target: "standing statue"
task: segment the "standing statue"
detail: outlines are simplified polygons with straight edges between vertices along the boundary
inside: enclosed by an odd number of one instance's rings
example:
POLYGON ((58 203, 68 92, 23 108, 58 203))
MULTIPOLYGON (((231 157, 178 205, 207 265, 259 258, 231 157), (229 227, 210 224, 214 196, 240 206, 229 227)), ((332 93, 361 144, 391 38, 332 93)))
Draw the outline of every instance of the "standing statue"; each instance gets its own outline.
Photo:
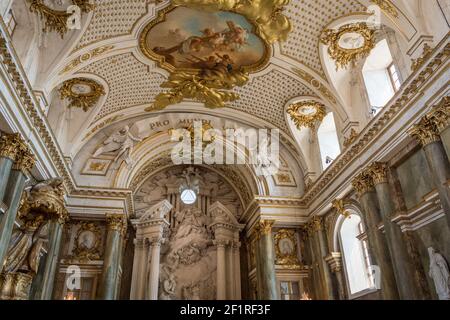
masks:
POLYGON ((442 255, 436 252, 434 248, 430 247, 428 249, 430 260, 430 266, 429 275, 433 280, 435 285, 436 291, 439 297, 439 300, 450 300, 450 274, 449 269, 447 263, 442 255))
POLYGON ((135 142, 141 142, 142 139, 134 136, 130 131, 129 125, 124 127, 124 128, 115 133, 107 139, 106 139, 101 147, 96 150, 93 156, 96 157, 104 153, 118 151, 118 153, 114 160, 116 162, 123 158, 130 169, 133 165, 133 162, 130 156, 133 150, 135 142))

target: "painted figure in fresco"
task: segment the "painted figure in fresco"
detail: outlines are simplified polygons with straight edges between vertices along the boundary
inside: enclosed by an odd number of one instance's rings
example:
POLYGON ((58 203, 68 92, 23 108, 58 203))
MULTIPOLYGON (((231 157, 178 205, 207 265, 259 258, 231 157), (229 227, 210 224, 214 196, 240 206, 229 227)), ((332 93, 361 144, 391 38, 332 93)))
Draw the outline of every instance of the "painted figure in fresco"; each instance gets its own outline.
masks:
MULTIPOLYGON (((159 47, 154 47, 153 50, 156 54, 164 56, 167 63, 174 65, 178 62, 189 64, 191 68, 203 70, 213 70, 223 72, 232 72, 234 63, 228 54, 220 54, 220 52, 227 52, 240 51, 244 46, 248 44, 248 40, 249 34, 247 30, 231 21, 227 21, 228 28, 218 33, 211 28, 206 28, 201 31, 202 36, 191 36, 183 40, 178 44, 169 48, 159 47), (184 61, 175 61, 173 54, 176 52, 184 56, 184 61), (206 57, 199 57, 195 54, 208 52, 211 54, 206 57)), ((182 36, 179 29, 169 30, 170 38, 178 39, 182 36)))

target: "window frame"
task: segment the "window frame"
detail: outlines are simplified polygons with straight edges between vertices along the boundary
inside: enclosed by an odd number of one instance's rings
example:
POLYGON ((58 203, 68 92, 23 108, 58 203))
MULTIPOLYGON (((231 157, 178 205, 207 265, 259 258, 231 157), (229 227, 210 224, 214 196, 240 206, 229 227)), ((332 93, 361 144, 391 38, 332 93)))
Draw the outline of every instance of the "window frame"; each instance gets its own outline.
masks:
POLYGON ((361 220, 358 226, 358 230, 361 231, 361 227, 363 229, 363 233, 357 236, 358 240, 362 242, 361 243, 364 264, 366 268, 365 272, 367 275, 370 283, 369 284, 370 287, 355 293, 351 292, 350 282, 349 280, 346 260, 345 253, 342 242, 341 231, 343 224, 347 218, 344 218, 340 220, 337 226, 337 230, 338 244, 341 252, 342 262, 342 270, 343 270, 346 283, 346 289, 349 300, 354 300, 367 295, 378 291, 374 284, 373 278, 366 263, 370 263, 370 256, 368 250, 367 242, 360 237, 365 234, 362 216, 358 213, 352 210, 351 211, 351 215, 358 216, 361 220))

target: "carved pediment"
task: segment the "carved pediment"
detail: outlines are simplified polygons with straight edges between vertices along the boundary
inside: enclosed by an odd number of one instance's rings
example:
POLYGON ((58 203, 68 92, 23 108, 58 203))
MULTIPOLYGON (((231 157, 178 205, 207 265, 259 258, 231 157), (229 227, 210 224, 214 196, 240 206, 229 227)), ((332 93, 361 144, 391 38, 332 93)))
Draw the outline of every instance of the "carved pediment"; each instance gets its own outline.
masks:
POLYGON ((153 219, 166 219, 167 214, 168 214, 173 207, 168 200, 164 200, 156 204, 147 210, 146 210, 144 214, 139 218, 138 223, 141 223, 146 222, 153 219))
POLYGON ((228 208, 218 201, 217 201, 209 208, 211 219, 212 217, 212 225, 219 223, 224 223, 232 225, 239 226, 239 223, 235 217, 228 208))

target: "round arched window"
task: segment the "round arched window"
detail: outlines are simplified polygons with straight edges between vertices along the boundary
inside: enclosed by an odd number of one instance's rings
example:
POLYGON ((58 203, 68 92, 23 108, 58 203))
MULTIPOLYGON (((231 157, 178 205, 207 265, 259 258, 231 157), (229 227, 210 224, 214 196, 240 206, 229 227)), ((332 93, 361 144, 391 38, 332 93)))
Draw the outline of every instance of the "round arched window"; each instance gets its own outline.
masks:
POLYGON ((184 204, 188 204, 189 205, 195 203, 197 196, 195 192, 191 189, 187 189, 181 192, 181 199, 184 204))

